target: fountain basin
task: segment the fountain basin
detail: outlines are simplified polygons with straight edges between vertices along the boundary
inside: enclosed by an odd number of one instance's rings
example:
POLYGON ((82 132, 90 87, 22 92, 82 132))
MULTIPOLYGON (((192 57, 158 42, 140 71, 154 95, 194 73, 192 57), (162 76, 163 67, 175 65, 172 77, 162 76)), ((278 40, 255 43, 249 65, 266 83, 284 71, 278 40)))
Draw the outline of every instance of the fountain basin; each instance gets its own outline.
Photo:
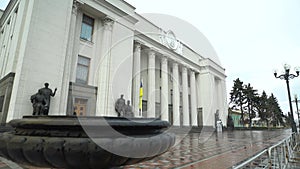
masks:
POLYGON ((10 120, 9 124, 16 129, 11 132, 3 133, 0 138, 0 155, 21 165, 54 168, 89 168, 93 169, 114 167, 132 164, 151 159, 165 152, 175 144, 175 135, 166 131, 171 125, 167 122, 152 118, 130 118, 130 119, 119 117, 87 117, 65 116, 24 116, 23 119, 10 120))

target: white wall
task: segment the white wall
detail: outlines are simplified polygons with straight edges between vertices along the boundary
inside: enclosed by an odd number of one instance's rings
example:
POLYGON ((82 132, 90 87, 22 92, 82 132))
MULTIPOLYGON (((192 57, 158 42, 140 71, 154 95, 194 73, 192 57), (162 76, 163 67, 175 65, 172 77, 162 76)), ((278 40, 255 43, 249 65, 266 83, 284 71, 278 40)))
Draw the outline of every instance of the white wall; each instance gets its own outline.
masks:
POLYGON ((203 109, 203 125, 206 126, 214 126, 214 114, 216 113, 215 94, 215 87, 214 76, 208 72, 201 74, 200 72, 199 79, 200 77, 198 84, 199 95, 197 96, 201 97, 198 99, 198 107, 202 107, 203 109))
POLYGON ((65 112, 58 112, 60 100, 59 101, 62 82, 62 77, 64 69, 64 64, 67 45, 69 26, 73 0, 33 0, 27 3, 28 9, 26 14, 27 16, 24 27, 24 34, 27 34, 27 38, 24 41, 26 45, 19 54, 19 60, 17 66, 16 74, 8 116, 7 122, 8 121, 14 118, 20 118, 24 115, 32 114, 32 108, 30 100, 30 96, 36 93, 38 89, 42 87, 45 82, 49 82, 52 89, 56 87, 58 88, 57 94, 51 101, 51 105, 49 114, 53 115, 56 114, 65 114, 65 112))
MULTIPOLYGON (((0 52, 0 79, 5 76, 9 73, 11 72, 15 72, 14 68, 15 58, 15 53, 16 47, 18 43, 19 36, 18 32, 20 31, 20 26, 22 19, 22 14, 24 9, 24 5, 19 7, 17 4, 13 4, 15 5, 11 7, 10 11, 11 10, 7 17, 3 16, 1 24, 2 23, 3 23, 0 27, 0 47, 1 45, 0 52)), ((6 13, 8 12, 7 10, 6 13)))
POLYGON ((112 44, 111 51, 111 72, 110 79, 111 83, 113 100, 112 103, 114 104, 117 99, 120 98, 120 94, 124 94, 124 98, 131 101, 131 105, 132 104, 131 95, 132 83, 133 51, 133 44, 134 32, 130 29, 128 27, 124 26, 118 22, 115 22, 113 30, 112 44))

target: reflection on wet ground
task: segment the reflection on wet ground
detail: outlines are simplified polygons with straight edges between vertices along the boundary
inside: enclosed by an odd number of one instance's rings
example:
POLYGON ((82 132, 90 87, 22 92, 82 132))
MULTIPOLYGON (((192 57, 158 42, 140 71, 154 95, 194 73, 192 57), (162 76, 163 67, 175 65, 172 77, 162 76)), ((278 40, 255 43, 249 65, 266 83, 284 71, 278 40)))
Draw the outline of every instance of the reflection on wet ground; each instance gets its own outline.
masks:
MULTIPOLYGON (((144 168, 215 168, 227 168, 233 166, 233 165, 250 157, 262 150, 274 144, 287 137, 291 134, 291 130, 284 130, 242 131, 228 131, 221 133, 211 132, 191 133, 187 135, 169 151, 160 156, 148 161, 134 165, 122 167, 123 169, 144 168)), ((184 136, 179 134, 176 136, 180 139, 184 136)))

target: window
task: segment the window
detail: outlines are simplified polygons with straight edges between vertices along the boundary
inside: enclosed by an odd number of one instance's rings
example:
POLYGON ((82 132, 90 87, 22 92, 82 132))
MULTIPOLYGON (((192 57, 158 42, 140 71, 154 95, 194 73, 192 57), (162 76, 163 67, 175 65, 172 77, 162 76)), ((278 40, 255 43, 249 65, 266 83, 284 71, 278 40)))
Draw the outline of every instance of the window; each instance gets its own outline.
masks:
POLYGON ((83 15, 81 30, 80 38, 88 41, 92 41, 92 37, 94 24, 94 19, 86 15, 83 15))
POLYGON ((90 59, 85 57, 79 56, 78 57, 77 67, 76 74, 76 83, 87 84, 88 80, 89 68, 90 63, 90 59))

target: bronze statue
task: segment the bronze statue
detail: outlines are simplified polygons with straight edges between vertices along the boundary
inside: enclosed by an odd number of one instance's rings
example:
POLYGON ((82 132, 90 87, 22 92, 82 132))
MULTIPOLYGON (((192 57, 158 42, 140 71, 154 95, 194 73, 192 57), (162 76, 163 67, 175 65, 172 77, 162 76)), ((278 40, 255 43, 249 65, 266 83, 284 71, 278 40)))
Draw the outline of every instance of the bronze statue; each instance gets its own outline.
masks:
POLYGON ((126 106, 125 104, 125 110, 124 117, 128 117, 129 118, 134 117, 133 113, 132 108, 130 105, 130 101, 128 99, 127 104, 126 106))
POLYGON ((50 100, 51 96, 54 97, 57 90, 57 89, 56 87, 53 93, 52 91, 49 87, 49 83, 46 83, 44 84, 45 86, 46 87, 39 89, 39 92, 41 92, 42 96, 43 94, 46 100, 45 110, 44 115, 48 115, 50 106, 50 100))
POLYGON ((126 107, 125 103, 125 99, 123 98, 124 96, 122 93, 120 97, 116 102, 115 105, 115 109, 118 114, 118 117, 123 116, 125 112, 125 105, 126 107))
POLYGON ((42 94, 39 90, 39 92, 31 96, 30 100, 31 100, 33 108, 33 115, 44 115, 45 113, 46 98, 45 98, 43 94, 42 96, 42 94))
POLYGON ((38 90, 38 94, 37 92, 36 94, 31 96, 31 101, 33 104, 33 115, 48 115, 50 106, 50 100, 51 96, 54 97, 57 90, 57 88, 56 87, 53 93, 49 87, 49 83, 44 83, 45 87, 38 90))

